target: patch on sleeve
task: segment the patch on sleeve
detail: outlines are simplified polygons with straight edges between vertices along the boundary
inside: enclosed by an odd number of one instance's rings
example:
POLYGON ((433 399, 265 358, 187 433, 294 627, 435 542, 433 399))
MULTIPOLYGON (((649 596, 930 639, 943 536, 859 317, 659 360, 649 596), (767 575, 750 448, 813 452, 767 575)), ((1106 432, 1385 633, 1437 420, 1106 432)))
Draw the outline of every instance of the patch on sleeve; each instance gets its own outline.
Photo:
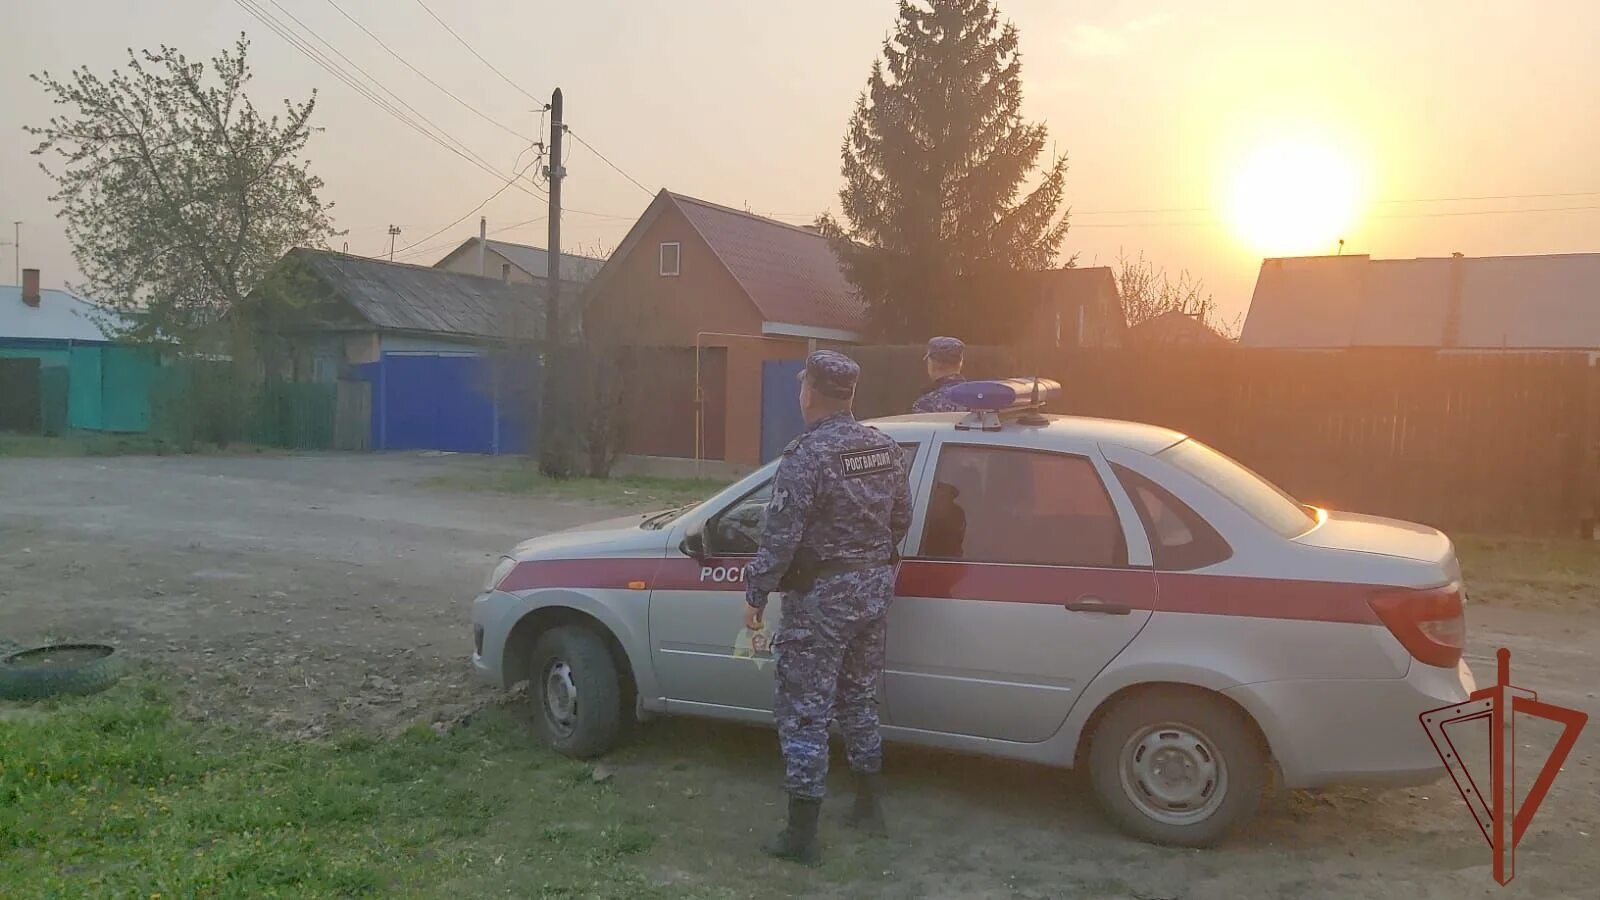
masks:
POLYGON ((845 477, 857 477, 893 471, 898 467, 898 447, 886 447, 838 453, 838 457, 845 477))
POLYGON ((771 511, 775 513, 780 512, 786 507, 789 495, 787 488, 779 488, 774 491, 770 506, 771 511))

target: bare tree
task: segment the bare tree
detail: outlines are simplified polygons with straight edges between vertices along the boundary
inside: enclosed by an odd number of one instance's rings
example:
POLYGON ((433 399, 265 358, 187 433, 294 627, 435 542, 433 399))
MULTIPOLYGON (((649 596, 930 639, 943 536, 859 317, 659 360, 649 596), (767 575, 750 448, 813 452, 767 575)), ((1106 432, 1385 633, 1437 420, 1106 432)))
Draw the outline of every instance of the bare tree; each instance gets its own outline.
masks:
POLYGON ((1193 317, 1198 323, 1230 340, 1237 340, 1242 320, 1237 316, 1230 321, 1222 318, 1214 298, 1201 281, 1191 276, 1187 270, 1182 271, 1175 280, 1163 269, 1158 269, 1141 254, 1132 259, 1120 253, 1116 266, 1116 279, 1128 325, 1135 326, 1172 312, 1193 317))

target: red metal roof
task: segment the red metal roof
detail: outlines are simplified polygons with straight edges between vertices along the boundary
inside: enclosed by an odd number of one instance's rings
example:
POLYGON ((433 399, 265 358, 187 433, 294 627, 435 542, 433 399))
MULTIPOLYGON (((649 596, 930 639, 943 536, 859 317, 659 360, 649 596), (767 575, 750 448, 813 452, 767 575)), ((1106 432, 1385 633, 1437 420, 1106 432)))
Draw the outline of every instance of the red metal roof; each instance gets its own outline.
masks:
POLYGON ((858 334, 866 328, 866 310, 847 280, 840 261, 831 250, 828 240, 817 232, 682 195, 664 192, 702 237, 754 303, 769 326, 778 324, 837 330, 858 334))

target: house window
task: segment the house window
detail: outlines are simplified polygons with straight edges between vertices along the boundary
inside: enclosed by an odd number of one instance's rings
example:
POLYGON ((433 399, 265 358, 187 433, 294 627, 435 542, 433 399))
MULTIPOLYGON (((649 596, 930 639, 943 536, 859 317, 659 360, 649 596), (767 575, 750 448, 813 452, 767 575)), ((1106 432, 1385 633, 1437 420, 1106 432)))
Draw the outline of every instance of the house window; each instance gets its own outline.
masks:
POLYGON ((659 274, 663 276, 676 276, 680 275, 681 251, 680 242, 664 242, 660 244, 659 269, 659 274))

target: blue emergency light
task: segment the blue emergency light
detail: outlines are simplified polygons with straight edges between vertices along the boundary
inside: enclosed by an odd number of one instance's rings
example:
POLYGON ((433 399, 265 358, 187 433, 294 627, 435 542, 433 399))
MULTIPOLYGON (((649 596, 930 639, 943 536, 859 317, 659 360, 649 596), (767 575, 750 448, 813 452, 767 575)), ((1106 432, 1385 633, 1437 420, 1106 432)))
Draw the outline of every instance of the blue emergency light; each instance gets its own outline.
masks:
POLYGON ((957 384, 947 389, 945 397, 973 412, 1001 412, 1031 408, 1059 399, 1061 395, 1061 386, 1057 381, 1046 379, 1014 378, 1001 380, 970 381, 957 384))

